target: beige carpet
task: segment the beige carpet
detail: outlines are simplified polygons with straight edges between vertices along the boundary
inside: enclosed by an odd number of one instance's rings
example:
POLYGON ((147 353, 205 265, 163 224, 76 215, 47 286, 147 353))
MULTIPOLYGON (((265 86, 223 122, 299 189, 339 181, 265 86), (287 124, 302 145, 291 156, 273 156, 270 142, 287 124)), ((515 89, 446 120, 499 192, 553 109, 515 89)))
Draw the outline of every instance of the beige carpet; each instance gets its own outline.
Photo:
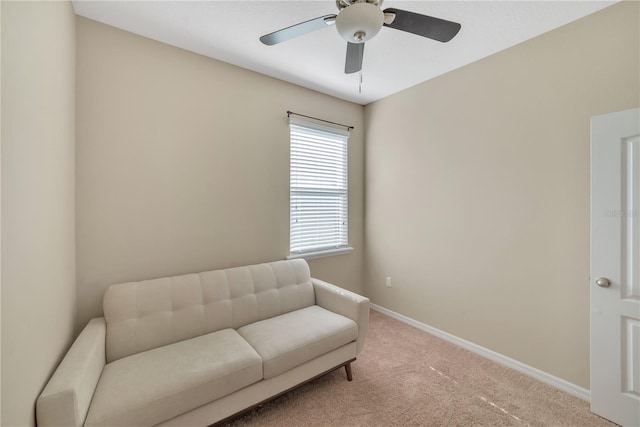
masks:
POLYGON ((370 328, 364 350, 353 365, 354 381, 347 382, 343 368, 297 389, 234 421, 230 426, 495 426, 616 426, 590 413, 588 403, 572 396, 379 313, 372 310, 370 328))

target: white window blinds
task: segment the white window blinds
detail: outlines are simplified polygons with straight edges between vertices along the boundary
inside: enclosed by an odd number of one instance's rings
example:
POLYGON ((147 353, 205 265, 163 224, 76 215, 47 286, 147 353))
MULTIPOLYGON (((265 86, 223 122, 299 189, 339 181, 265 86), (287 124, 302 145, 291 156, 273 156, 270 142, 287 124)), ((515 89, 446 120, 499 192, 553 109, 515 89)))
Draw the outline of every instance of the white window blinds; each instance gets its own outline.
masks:
POLYGON ((323 126, 300 120, 290 119, 290 255, 327 251, 348 247, 348 196, 347 143, 350 131, 323 126))

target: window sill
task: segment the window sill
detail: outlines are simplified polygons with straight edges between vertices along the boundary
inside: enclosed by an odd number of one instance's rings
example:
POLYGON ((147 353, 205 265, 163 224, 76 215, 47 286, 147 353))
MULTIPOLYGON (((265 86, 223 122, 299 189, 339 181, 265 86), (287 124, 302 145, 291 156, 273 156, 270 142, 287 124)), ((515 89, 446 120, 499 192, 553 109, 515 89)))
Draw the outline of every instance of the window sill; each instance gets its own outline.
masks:
POLYGON ((339 248, 319 251, 302 253, 295 254, 291 254, 285 258, 288 260, 301 258, 303 259, 311 259, 339 255, 347 254, 353 251, 353 247, 342 247, 344 248, 339 248))

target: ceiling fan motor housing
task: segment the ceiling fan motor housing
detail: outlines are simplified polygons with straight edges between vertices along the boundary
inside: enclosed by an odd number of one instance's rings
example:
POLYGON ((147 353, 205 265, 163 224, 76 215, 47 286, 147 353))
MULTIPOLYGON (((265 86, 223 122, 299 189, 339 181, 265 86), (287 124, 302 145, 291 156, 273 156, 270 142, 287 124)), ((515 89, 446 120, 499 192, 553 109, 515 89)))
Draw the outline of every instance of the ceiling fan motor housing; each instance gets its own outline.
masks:
POLYGON ((347 7, 357 3, 368 3, 373 4, 379 7, 381 7, 383 0, 336 0, 336 5, 339 10, 341 10, 347 7))
POLYGON ((379 32, 383 25, 384 19, 384 14, 378 6, 372 3, 364 2, 357 2, 341 10, 336 19, 336 28, 342 38, 351 43, 363 43, 371 39, 379 32))

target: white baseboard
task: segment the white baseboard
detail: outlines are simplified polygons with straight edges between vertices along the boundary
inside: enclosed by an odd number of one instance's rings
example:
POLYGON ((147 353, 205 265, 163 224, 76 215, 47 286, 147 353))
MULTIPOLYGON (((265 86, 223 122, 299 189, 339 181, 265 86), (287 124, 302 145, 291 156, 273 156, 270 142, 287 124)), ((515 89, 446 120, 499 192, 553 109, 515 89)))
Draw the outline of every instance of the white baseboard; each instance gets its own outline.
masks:
POLYGON ((433 327, 378 305, 371 303, 372 309, 442 339, 479 355, 493 361, 508 367, 544 383, 559 389, 584 400, 590 401, 590 391, 567 381, 508 357, 433 327))

